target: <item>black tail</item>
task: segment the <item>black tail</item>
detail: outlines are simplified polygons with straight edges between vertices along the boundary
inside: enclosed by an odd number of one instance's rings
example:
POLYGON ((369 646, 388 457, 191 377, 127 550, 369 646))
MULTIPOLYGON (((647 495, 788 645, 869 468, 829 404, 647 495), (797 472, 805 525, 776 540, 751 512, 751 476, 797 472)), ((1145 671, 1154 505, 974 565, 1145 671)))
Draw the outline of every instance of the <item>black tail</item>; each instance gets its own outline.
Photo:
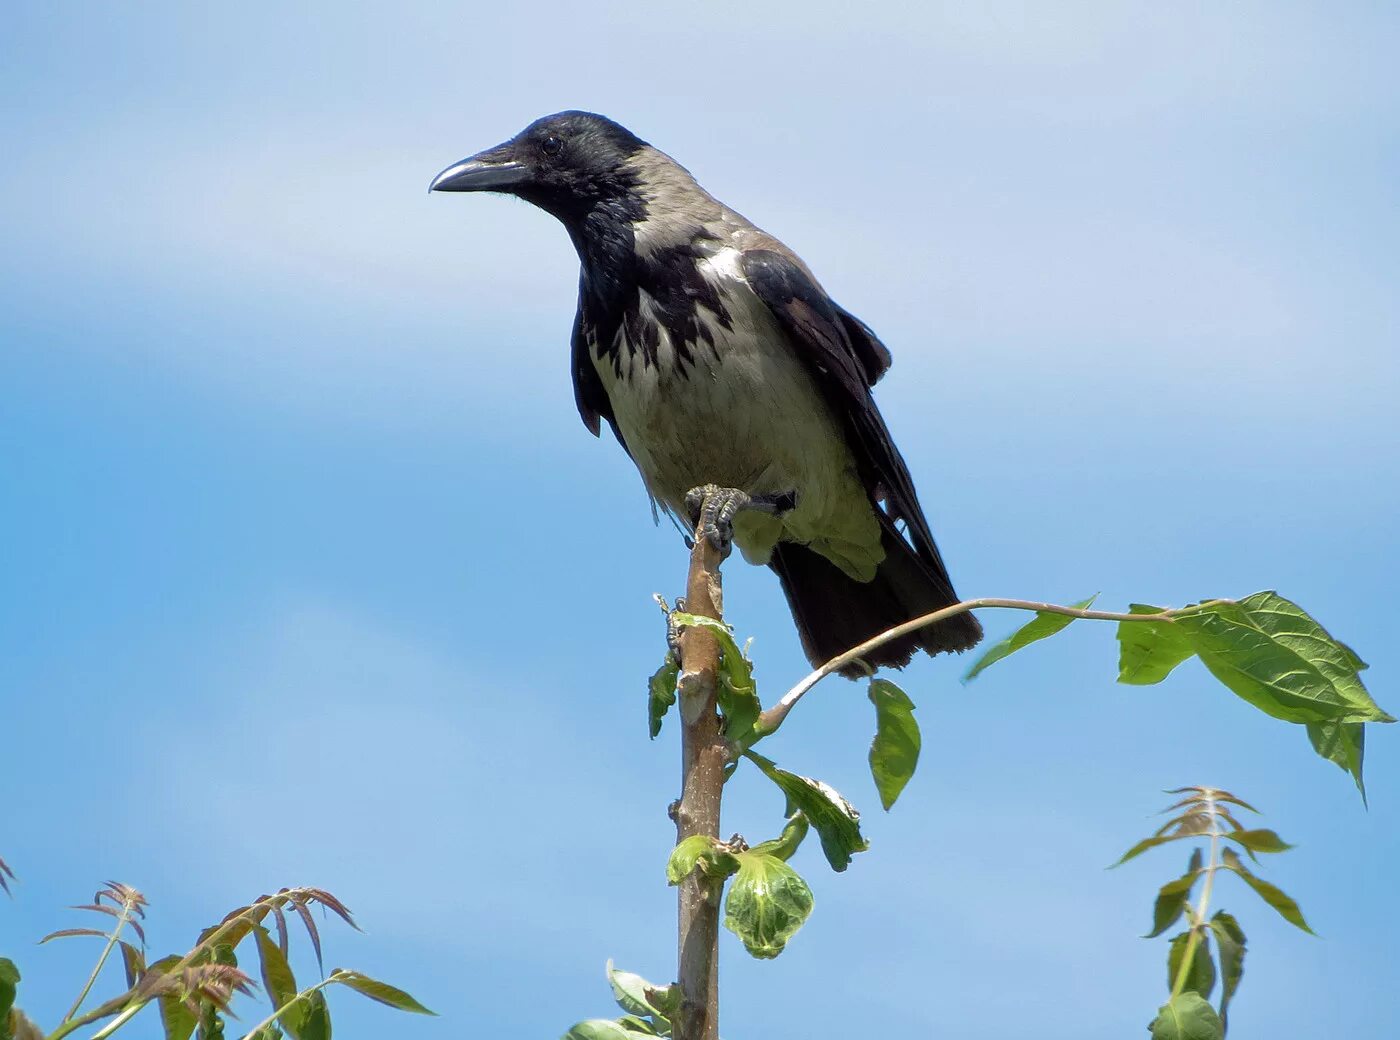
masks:
MULTIPOLYGON (((863 583, 851 578, 824 557, 802 544, 778 542, 769 565, 779 576, 807 656, 816 667, 878 633, 959 601, 939 560, 926 561, 897 533, 881 512, 885 557, 872 581, 863 583)), ((903 667, 920 648, 930 654, 967 650, 983 636, 981 626, 972 614, 966 613, 924 628, 874 650, 863 660, 871 667, 903 667)), ((855 679, 867 673, 858 663, 841 670, 841 674, 855 679)))

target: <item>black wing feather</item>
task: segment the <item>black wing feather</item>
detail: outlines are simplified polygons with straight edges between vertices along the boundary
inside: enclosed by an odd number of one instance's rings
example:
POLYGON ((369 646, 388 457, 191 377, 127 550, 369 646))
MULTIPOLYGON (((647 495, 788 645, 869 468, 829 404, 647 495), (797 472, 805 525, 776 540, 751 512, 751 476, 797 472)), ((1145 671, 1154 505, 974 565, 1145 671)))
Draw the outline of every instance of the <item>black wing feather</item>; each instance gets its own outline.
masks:
POLYGON ((756 250, 744 253, 742 269, 749 286, 771 310, 814 377, 818 387, 846 427, 866 487, 874 503, 883 502, 890 519, 906 523, 909 538, 921 559, 947 581, 946 571, 917 498, 911 476, 869 391, 890 364, 890 354, 865 324, 832 302, 796 262, 776 251, 756 250))
POLYGON ((600 434, 601 420, 606 420, 619 443, 630 457, 630 452, 617 426, 611 404, 590 355, 589 336, 586 326, 581 293, 580 301, 573 328, 571 356, 573 385, 577 409, 584 424, 595 437, 600 434))

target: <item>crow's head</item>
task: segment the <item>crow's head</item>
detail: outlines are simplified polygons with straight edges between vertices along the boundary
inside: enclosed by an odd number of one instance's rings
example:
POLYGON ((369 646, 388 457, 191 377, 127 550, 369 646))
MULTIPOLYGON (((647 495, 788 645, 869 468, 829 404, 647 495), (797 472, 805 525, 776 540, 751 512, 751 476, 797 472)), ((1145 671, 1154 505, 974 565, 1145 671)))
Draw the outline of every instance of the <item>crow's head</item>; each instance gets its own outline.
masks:
POLYGON ((512 194, 534 204, 568 223, 577 221, 601 203, 624 200, 636 190, 637 174, 627 161, 647 145, 619 124, 599 115, 578 111, 566 111, 538 119, 512 139, 446 168, 431 182, 429 191, 486 191, 512 194))

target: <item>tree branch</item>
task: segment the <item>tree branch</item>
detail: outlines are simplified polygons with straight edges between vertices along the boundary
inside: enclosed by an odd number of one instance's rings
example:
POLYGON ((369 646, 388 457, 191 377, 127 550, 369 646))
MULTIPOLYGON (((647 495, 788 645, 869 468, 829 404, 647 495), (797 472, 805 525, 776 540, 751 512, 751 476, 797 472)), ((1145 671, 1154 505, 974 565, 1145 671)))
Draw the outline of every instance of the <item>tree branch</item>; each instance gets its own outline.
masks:
MULTIPOLYGON (((713 633, 699 626, 682 629, 680 640, 682 670, 678 682, 682 735, 682 795, 673 812, 677 828, 677 843, 697 833, 718 838, 725 763, 729 752, 721 733, 716 698, 719 647, 713 633)), ((678 898, 678 980, 682 996, 681 1012, 676 1022, 675 1040, 718 1040, 718 947, 720 887, 698 870, 680 884, 678 898)), ((720 571, 723 555, 697 530, 691 555, 685 606, 688 612, 722 620, 722 593, 720 571)))
POLYGON ((1183 608, 1148 614, 1133 614, 1069 607, 1043 602, 997 598, 982 598, 963 601, 913 619, 870 638, 825 663, 792 688, 775 704, 761 713, 755 729, 759 736, 768 736, 779 728, 795 704, 818 682, 887 643, 924 627, 975 609, 990 608, 1013 609, 1055 614, 1081 619, 1140 622, 1169 620, 1193 608, 1183 608))

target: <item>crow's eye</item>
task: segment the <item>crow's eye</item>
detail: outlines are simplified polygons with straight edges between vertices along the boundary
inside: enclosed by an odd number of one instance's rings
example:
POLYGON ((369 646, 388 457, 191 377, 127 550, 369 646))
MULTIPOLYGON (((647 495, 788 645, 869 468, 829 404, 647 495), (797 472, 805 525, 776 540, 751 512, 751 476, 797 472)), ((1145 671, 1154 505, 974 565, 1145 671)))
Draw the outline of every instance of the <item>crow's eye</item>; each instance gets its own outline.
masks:
POLYGON ((540 146, 541 151, 547 156, 557 156, 563 148, 563 142, 558 136, 550 135, 542 140, 540 146))

